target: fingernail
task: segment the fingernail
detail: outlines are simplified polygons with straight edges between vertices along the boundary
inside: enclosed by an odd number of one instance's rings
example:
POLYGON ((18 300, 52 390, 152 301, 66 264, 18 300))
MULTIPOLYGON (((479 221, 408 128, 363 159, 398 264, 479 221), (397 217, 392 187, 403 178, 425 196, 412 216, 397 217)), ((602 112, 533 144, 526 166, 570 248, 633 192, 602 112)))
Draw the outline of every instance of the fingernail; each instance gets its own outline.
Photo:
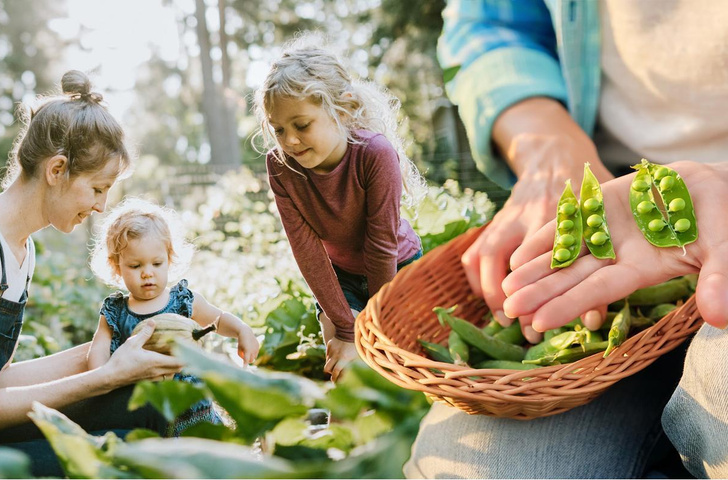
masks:
POLYGON ((514 319, 507 317, 503 311, 504 310, 496 310, 493 314, 497 322, 503 326, 506 327, 512 324, 514 320, 514 319))
POLYGON ((538 332, 533 328, 529 325, 530 326, 525 326, 523 330, 524 336, 528 342, 532 344, 536 344, 540 342, 542 338, 542 333, 538 332))
POLYGON ((599 312, 595 310, 591 310, 585 314, 583 320, 584 326, 590 330, 594 330, 598 329, 601 325, 602 321, 602 317, 599 312))

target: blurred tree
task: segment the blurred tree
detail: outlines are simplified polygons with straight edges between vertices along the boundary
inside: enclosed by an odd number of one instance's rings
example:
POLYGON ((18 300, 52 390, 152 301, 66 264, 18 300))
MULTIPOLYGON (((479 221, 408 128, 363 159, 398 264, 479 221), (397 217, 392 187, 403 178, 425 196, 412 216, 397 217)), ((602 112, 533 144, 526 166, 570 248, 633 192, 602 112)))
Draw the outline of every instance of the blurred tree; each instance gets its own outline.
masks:
POLYGON ((60 58, 59 52, 70 42, 64 41, 52 30, 48 28, 49 19, 60 16, 65 8, 65 1, 35 0, 32 9, 26 0, 0 0, 0 60, 2 64, 0 71, 0 167, 5 165, 13 141, 21 126, 14 114, 17 103, 23 100, 32 100, 36 95, 50 92, 60 82, 60 74, 56 64, 60 58))

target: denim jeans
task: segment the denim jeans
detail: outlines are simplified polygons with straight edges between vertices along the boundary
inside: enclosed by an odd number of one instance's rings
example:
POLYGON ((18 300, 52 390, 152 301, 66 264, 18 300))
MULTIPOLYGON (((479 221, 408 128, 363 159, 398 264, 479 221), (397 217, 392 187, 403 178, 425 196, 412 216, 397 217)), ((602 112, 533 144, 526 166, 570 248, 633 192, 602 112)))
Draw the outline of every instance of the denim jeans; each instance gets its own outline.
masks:
POLYGON ((698 332, 691 343, 686 357, 684 373, 676 390, 664 410, 662 417, 662 422, 665 432, 678 451, 687 469, 697 478, 728 478, 728 331, 705 325, 698 332))
MULTIPOLYGON (((60 409, 69 419, 78 424, 86 431, 95 435, 103 435, 110 430, 122 438, 131 430, 137 428, 147 428, 164 435, 167 430, 168 424, 162 415, 149 405, 130 412, 127 407, 134 385, 115 390, 107 394, 90 398, 60 409)), ((64 477, 63 472, 52 449, 40 430, 31 422, 0 430, 0 446, 19 450, 27 454, 31 461, 31 473, 36 477, 47 476, 64 477)))
POLYGON ((685 350, 682 346, 659 359, 648 368, 616 383, 592 402, 561 414, 526 421, 469 414, 437 401, 422 421, 418 436, 412 448, 412 458, 405 464, 404 473, 407 478, 641 478, 672 449, 661 427, 660 419, 663 409, 679 381, 685 350))

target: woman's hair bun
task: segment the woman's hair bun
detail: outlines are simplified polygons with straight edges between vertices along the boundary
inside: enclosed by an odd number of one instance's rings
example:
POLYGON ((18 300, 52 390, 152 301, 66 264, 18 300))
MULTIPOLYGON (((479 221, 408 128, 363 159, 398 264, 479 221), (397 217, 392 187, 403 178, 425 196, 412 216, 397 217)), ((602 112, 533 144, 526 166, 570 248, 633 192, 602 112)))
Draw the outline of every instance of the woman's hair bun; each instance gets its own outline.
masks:
POLYGON ((103 101, 103 96, 96 92, 91 92, 91 83, 87 75, 80 71, 76 70, 70 70, 64 74, 61 81, 61 85, 63 93, 72 97, 79 98, 83 100, 96 102, 97 103, 103 101))

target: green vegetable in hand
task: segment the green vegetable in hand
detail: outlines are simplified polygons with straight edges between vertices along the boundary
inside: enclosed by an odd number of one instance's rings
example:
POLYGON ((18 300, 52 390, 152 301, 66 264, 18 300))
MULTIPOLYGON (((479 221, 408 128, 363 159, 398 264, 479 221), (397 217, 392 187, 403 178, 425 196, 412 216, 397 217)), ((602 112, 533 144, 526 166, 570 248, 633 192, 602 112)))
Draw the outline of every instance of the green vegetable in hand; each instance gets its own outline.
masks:
POLYGON ((572 189, 570 180, 567 180, 565 188, 557 205, 557 225, 552 253, 551 268, 561 268, 569 266, 575 261, 578 256, 580 251, 583 228, 579 203, 572 189))
POLYGON ((580 206, 584 240, 589 250, 596 258, 605 259, 607 258, 614 259, 615 255, 607 224, 603 201, 603 195, 598 181, 592 172, 589 167, 589 163, 585 163, 583 177, 580 194, 580 206))
POLYGON ((630 206, 637 225, 647 240, 654 245, 659 247, 684 246, 695 241, 698 236, 697 223, 692 201, 686 185, 678 173, 668 167, 653 164, 643 158, 641 164, 633 166, 638 172, 633 181, 630 190, 630 206), (657 191, 664 209, 664 213, 658 208, 653 190, 657 191))

